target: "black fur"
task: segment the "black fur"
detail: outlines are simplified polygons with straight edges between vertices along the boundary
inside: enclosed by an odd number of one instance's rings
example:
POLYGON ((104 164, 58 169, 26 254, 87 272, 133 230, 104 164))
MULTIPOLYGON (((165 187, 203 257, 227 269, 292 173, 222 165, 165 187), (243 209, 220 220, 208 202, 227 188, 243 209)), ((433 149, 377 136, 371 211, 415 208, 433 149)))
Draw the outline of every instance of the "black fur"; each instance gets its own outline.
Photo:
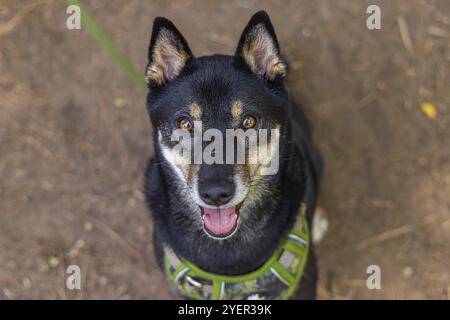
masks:
MULTIPOLYGON (((321 169, 320 157, 311 145, 308 125, 300 109, 291 103, 281 77, 269 81, 253 74, 239 56, 214 56, 194 58, 184 38, 167 19, 156 18, 149 52, 149 57, 159 29, 165 26, 174 30, 191 57, 180 75, 174 80, 162 86, 151 86, 147 99, 147 105, 154 131, 155 155, 150 161, 145 176, 145 193, 154 223, 154 239, 155 251, 160 264, 162 257, 162 244, 166 243, 179 255, 203 269, 215 273, 231 275, 248 273, 258 268, 270 257, 281 240, 291 228, 297 215, 301 201, 306 201, 308 222, 311 227, 321 169), (199 218, 195 212, 189 212, 190 205, 185 196, 187 190, 175 182, 178 178, 162 154, 158 139, 157 129, 161 131, 165 140, 176 127, 176 120, 186 112, 186 106, 195 101, 204 106, 204 121, 211 127, 225 129, 230 119, 225 114, 234 99, 240 99, 248 103, 251 113, 259 116, 258 126, 262 128, 271 127, 276 123, 281 125, 280 168, 276 175, 261 178, 270 188, 259 201, 250 204, 240 226, 232 237, 224 240, 209 238, 198 224, 199 218)), ((296 298, 314 299, 317 276, 314 254, 312 250, 296 298)), ((237 54, 241 49, 246 34, 256 23, 263 23, 279 48, 273 28, 266 13, 260 12, 254 16, 245 29, 237 48, 237 54)))

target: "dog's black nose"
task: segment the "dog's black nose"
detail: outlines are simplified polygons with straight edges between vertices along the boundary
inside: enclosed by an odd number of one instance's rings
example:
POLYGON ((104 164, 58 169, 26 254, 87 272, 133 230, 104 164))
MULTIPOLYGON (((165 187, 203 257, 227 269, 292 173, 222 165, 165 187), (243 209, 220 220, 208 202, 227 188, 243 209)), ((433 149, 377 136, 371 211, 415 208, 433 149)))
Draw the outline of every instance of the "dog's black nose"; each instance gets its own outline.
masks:
POLYGON ((201 198, 206 204, 218 206, 223 205, 229 202, 233 196, 235 189, 234 184, 227 181, 222 181, 218 183, 217 182, 213 183, 205 182, 199 184, 199 193, 201 198))

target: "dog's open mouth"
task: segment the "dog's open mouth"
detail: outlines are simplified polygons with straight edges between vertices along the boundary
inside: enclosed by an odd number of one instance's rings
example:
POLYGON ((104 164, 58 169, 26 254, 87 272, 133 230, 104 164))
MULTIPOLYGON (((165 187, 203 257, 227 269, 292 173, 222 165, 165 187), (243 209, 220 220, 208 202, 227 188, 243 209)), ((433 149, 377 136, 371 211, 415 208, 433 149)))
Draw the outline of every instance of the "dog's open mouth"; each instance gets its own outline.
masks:
POLYGON ((203 223, 205 231, 213 237, 218 238, 224 238, 230 235, 235 231, 239 217, 239 209, 240 205, 235 206, 227 208, 201 208, 202 214, 203 223))

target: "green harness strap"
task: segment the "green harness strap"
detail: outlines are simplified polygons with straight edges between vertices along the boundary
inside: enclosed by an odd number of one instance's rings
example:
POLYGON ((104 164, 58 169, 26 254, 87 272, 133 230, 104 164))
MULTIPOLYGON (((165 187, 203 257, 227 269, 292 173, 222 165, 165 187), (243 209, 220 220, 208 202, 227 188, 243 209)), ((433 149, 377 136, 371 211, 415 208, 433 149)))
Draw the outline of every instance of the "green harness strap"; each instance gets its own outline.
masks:
POLYGON ((280 244, 268 261, 258 269, 248 274, 233 276, 229 276, 211 273, 206 271, 176 255, 170 247, 164 246, 164 262, 165 272, 173 288, 185 297, 199 300, 236 299, 288 299, 295 291, 302 277, 309 251, 309 233, 306 218, 306 205, 302 203, 298 217, 294 227, 280 244))

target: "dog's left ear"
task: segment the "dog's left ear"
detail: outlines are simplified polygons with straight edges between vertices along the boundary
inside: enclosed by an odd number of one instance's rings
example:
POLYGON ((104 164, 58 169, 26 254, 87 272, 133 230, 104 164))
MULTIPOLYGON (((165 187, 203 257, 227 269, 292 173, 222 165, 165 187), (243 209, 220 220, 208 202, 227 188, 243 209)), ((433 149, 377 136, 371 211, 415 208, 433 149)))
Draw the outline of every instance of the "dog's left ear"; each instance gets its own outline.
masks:
POLYGON ((235 54, 235 64, 240 65, 243 63, 254 73, 263 78, 270 81, 284 77, 286 74, 286 65, 281 59, 279 46, 272 24, 268 15, 265 11, 260 11, 253 15, 242 34, 235 54))
POLYGON ((148 53, 148 64, 146 70, 145 78, 149 86, 162 86, 178 77, 184 68, 193 57, 192 53, 186 41, 182 35, 171 21, 165 18, 157 17, 154 21, 153 30, 148 53))

